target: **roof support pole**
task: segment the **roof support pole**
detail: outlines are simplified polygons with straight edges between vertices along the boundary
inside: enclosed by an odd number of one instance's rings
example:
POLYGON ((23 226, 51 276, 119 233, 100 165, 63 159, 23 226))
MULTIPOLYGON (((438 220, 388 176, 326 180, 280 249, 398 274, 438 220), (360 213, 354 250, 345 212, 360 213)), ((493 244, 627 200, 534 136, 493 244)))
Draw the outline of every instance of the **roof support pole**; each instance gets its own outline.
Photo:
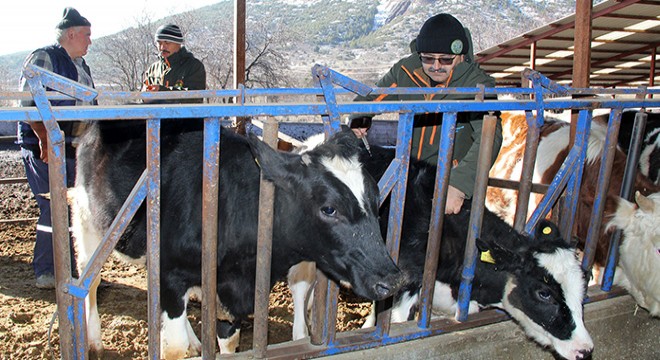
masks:
MULTIPOLYGON (((650 66, 649 82, 648 86, 651 87, 655 86, 655 80, 654 82, 656 67, 657 47, 654 47, 652 50, 650 66)), ((649 94, 649 98, 652 98, 653 94, 649 94)))
MULTIPOLYGON (((234 13, 234 53, 233 76, 233 85, 235 89, 245 85, 245 71, 246 67, 245 63, 246 41, 246 0, 235 0, 234 13)), ((235 125, 237 133, 245 134, 245 124, 247 118, 237 116, 235 125)), ((236 103, 241 102, 237 98, 236 103)))
MULTIPOLYGON (((591 47, 590 49, 591 37, 592 5, 592 0, 576 0, 575 25, 574 48, 572 83, 572 88, 584 88, 589 87, 590 64, 591 54, 591 47)), ((570 142, 569 146, 572 146, 575 135, 575 130, 577 119, 577 112, 574 112, 571 119, 570 138, 570 142)))

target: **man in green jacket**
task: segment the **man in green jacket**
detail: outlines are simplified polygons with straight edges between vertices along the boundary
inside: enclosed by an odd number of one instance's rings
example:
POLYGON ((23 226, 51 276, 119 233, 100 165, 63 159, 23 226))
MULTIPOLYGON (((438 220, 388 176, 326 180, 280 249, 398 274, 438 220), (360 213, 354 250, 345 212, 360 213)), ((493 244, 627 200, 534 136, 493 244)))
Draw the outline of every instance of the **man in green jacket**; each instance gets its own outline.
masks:
MULTIPOLYGON (((205 68, 202 62, 194 57, 183 45, 184 37, 178 25, 168 24, 158 28, 155 35, 155 40, 157 44, 159 52, 159 60, 151 65, 147 70, 144 75, 142 91, 198 90, 202 90, 206 89, 206 75, 205 68)), ((195 99, 180 100, 179 102, 203 102, 203 98, 195 99)))
MULTIPOLYGON (((475 87, 479 84, 489 87, 495 87, 495 80, 474 63, 470 33, 456 18, 448 14, 439 14, 430 18, 425 22, 416 38, 411 44, 411 55, 400 60, 375 84, 379 87, 475 87)), ((478 155, 480 146, 484 112, 464 112, 457 115, 456 134, 452 160, 453 168, 450 175, 445 214, 454 214, 459 212, 464 200, 472 197, 475 181, 478 155)), ((437 161, 442 119, 442 113, 427 113, 415 115, 412 143, 412 157, 436 165, 437 161)), ((474 94, 420 94, 416 95, 389 95, 357 97, 355 101, 440 100, 464 100, 474 99, 474 94)), ((358 136, 364 135, 371 122, 371 117, 355 116, 350 120, 350 125, 358 136)), ((501 120, 498 119, 493 148, 491 166, 496 159, 502 142, 502 133, 501 120)))

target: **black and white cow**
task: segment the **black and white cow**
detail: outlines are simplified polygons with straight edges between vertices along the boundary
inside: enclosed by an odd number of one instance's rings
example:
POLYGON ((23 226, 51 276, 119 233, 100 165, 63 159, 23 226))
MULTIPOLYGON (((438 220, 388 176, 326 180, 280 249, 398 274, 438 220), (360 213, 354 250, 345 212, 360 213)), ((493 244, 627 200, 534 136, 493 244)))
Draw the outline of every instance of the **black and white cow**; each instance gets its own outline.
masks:
MULTIPOLYGON (((246 138, 223 129, 221 138, 218 232, 218 306, 229 314, 218 329, 221 352, 234 352, 240 322, 253 313, 254 301, 259 185, 260 173, 275 185, 275 198, 271 274, 272 282, 285 276, 291 266, 302 261, 314 261, 331 279, 349 283, 355 292, 371 299, 382 299, 393 295, 404 283, 404 277, 387 252, 378 228, 378 186, 358 160, 360 148, 354 135, 348 132, 338 134, 325 144, 303 155, 280 152, 272 149, 252 135, 246 138)), ((203 134, 199 121, 163 121, 161 159, 161 264, 160 294, 162 309, 161 356, 168 359, 194 355, 202 349, 186 317, 188 293, 201 285, 201 261, 203 134)), ((80 269, 84 269, 104 234, 145 167, 145 122, 129 121, 102 121, 92 125, 79 146, 76 186, 72 195, 73 226, 80 269)), ((144 203, 114 249, 129 259, 144 262, 146 245, 146 211, 144 203)), ((102 352, 100 321, 96 303, 97 277, 86 300, 89 347, 91 351, 102 352)))
MULTIPOLYGON (((543 222, 534 236, 523 236, 493 213, 485 209, 481 234, 477 244, 481 251, 490 251, 495 264, 478 260, 473 281, 469 313, 473 313, 484 307, 495 307, 503 309, 523 327, 526 333, 540 344, 550 347, 565 359, 583 359, 592 353, 593 343, 583 323, 583 301, 586 290, 586 280, 577 257, 574 246, 565 243, 555 226, 548 222, 543 222)), ((398 265, 411 281, 395 297, 392 313, 392 321, 399 322, 411 319, 417 303, 422 280, 436 172, 435 167, 419 162, 411 161, 398 265)), ((452 314, 456 311, 463 259, 470 215, 470 204, 466 204, 459 214, 445 216, 433 302, 433 313, 452 314)), ((365 166, 376 179, 381 177, 394 155, 393 150, 372 146, 370 157, 365 158, 365 166)), ((385 203, 381 212, 381 230, 385 231, 389 205, 385 203)), ((373 313, 364 325, 373 327, 373 313)), ((303 316, 296 312, 295 317, 303 316)))
MULTIPOLYGON (((655 112, 647 111, 647 120, 640 150, 639 167, 640 172, 657 185, 660 185, 660 112, 655 112)), ((635 117, 638 111, 622 111, 621 122, 619 131, 618 144, 626 154, 630 145, 635 117)), ((607 119, 603 118, 604 123, 607 123, 607 119)))

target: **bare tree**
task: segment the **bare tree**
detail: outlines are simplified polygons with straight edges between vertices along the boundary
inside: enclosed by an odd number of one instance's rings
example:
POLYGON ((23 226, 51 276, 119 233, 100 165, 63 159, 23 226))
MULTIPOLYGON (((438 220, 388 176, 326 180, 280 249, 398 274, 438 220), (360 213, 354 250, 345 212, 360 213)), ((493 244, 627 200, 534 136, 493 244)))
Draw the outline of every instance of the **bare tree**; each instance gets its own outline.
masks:
POLYGON ((286 54, 295 37, 285 27, 280 24, 274 23, 269 24, 262 22, 251 22, 246 42, 246 57, 249 61, 246 65, 246 87, 250 88, 255 87, 267 88, 279 86, 288 86, 291 81, 287 75, 289 67, 289 60, 286 54))
POLYGON ((94 68, 94 77, 98 87, 108 87, 125 91, 136 91, 140 89, 143 79, 143 74, 154 55, 155 51, 152 27, 150 19, 146 15, 136 21, 136 25, 112 36, 100 39, 95 47, 95 51, 100 61, 94 68))
MULTIPOLYGON (((95 67, 95 80, 98 85, 130 91, 139 90, 143 79, 143 73, 151 63, 157 60, 157 50, 154 45, 153 35, 157 27, 167 22, 177 24, 184 33, 186 48, 205 64, 207 75, 207 88, 212 89, 224 89, 230 87, 233 74, 233 26, 231 17, 224 18, 211 24, 202 24, 189 12, 184 12, 155 23, 146 17, 136 20, 136 25, 111 37, 99 40, 94 51, 99 54, 100 61, 95 67)), ((253 21, 248 24, 246 51, 246 88, 287 86, 290 82, 287 72, 289 59, 285 54, 295 36, 284 27, 277 24, 267 24, 253 21)))

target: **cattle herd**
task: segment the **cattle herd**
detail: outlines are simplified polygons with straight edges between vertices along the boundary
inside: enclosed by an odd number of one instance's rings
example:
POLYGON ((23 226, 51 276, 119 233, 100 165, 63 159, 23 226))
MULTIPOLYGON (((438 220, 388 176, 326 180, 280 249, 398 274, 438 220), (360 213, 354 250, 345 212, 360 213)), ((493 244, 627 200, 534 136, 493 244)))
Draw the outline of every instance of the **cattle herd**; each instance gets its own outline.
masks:
MULTIPOLYGON (((393 150, 375 146, 367 150, 351 131, 341 131, 324 141, 306 145, 304 151, 285 152, 272 149, 253 135, 241 136, 224 129, 221 133, 218 220, 218 269, 217 300, 222 312, 218 319, 218 341, 221 353, 234 353, 241 323, 254 312, 254 297, 260 176, 273 183, 275 191, 272 256, 271 284, 288 276, 294 299, 295 314, 293 339, 306 337, 304 295, 313 281, 314 267, 366 299, 376 301, 394 296, 392 322, 402 322, 415 318, 422 280, 436 170, 433 166, 411 160, 398 263, 389 256, 382 234, 387 230, 389 204, 379 207, 378 181, 395 155, 393 150)), ((593 352, 593 342, 583 322, 583 306, 589 274, 582 270, 580 258, 594 197, 604 134, 602 123, 594 118, 591 132, 589 158, 584 171, 575 232, 578 243, 567 244, 553 223, 543 220, 531 235, 517 233, 511 226, 516 202, 516 191, 489 188, 478 245, 479 252, 491 254, 488 260, 477 261, 470 302, 470 313, 486 308, 499 308, 507 312, 532 339, 566 359, 585 359, 593 352)), ((198 355, 202 346, 188 321, 186 309, 190 294, 201 285, 201 267, 203 132, 199 118, 163 122, 161 145, 161 219, 161 277, 161 357, 172 359, 198 355)), ((72 192, 72 224, 79 269, 83 270, 146 166, 145 121, 100 121, 94 123, 79 144, 76 186, 72 192)), ((602 266, 608 250, 610 229, 622 229, 624 236, 617 278, 641 306, 660 317, 660 230, 660 187, 658 183, 659 130, 650 125, 635 185, 635 204, 618 197, 627 147, 617 149, 595 263, 602 266)), ((456 309, 468 224, 472 207, 481 205, 466 203, 459 214, 445 216, 433 301, 433 315, 452 316, 456 309)), ((489 176, 519 181, 526 126, 523 115, 503 114, 504 144, 489 176)), ((548 184, 566 155, 568 123, 547 121, 542 130, 533 182, 548 184)), ((128 259, 144 262, 146 250, 146 207, 143 203, 114 249, 128 259)), ((89 351, 99 353, 103 350, 96 298, 97 277, 85 302, 89 351)), ((373 313, 365 322, 366 327, 375 325, 373 313)), ((532 210, 540 198, 531 196, 532 210)))

